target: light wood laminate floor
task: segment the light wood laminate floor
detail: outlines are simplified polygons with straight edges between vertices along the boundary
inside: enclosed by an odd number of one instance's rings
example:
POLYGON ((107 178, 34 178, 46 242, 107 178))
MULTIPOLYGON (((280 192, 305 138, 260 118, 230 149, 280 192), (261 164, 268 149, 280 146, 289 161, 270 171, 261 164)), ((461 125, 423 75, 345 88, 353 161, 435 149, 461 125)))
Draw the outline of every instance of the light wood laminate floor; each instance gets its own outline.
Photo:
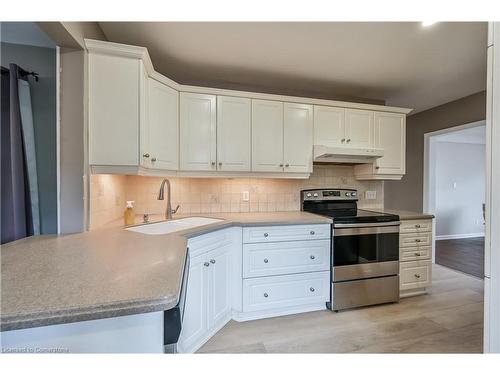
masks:
POLYGON ((428 295, 406 298, 397 303, 350 310, 336 313, 327 310, 240 323, 231 321, 198 351, 204 353, 395 353, 482 353, 483 337, 483 280, 437 265, 433 265, 433 286, 428 295))

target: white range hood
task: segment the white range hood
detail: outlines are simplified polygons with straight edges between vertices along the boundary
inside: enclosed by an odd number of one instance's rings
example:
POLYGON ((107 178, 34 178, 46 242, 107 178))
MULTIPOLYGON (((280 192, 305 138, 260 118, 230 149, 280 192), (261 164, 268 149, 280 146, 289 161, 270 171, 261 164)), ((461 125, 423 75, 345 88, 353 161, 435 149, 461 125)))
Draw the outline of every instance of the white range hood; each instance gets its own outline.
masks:
POLYGON ((314 145, 313 152, 314 162, 333 163, 344 163, 361 164, 372 163, 378 158, 384 156, 384 149, 378 148, 349 148, 344 146, 342 147, 335 147, 320 145, 314 145))

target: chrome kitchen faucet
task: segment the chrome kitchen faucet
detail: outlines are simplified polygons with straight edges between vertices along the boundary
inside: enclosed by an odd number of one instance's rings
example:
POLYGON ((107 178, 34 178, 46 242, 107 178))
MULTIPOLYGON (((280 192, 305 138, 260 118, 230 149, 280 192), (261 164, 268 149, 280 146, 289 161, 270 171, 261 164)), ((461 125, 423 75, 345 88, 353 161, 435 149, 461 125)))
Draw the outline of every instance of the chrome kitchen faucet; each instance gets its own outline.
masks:
POLYGON ((167 205, 165 213, 165 219, 167 220, 171 220, 173 214, 177 213, 178 209, 179 209, 180 205, 176 205, 178 206, 173 210, 172 211, 171 204, 171 187, 170 182, 166 177, 162 182, 160 188, 159 194, 157 199, 160 200, 164 200, 164 196, 165 184, 167 185, 167 205))

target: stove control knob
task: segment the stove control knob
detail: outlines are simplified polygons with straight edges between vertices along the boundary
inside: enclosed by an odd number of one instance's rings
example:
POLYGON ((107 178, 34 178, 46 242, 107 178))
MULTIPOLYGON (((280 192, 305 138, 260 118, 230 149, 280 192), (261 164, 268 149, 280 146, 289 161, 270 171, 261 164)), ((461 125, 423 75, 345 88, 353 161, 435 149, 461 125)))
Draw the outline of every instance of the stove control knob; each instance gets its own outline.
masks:
POLYGON ((351 196, 351 193, 347 192, 345 194, 346 198, 347 197, 351 196))
POLYGON ((356 192, 352 192, 351 195, 352 197, 356 197, 357 193, 356 192))
POLYGON ((318 193, 314 193, 313 197, 314 195, 314 197, 318 197, 318 193))
POLYGON ((307 193, 306 196, 307 197, 309 198, 313 195, 311 193, 307 193))

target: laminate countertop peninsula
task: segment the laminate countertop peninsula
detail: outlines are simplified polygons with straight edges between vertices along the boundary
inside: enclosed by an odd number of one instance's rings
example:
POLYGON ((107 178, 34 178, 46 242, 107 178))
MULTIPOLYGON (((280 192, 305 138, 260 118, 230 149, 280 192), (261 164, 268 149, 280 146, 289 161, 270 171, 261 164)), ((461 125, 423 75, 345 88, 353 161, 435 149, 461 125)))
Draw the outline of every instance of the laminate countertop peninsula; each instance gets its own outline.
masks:
POLYGON ((251 213, 198 215, 223 219, 219 222, 162 235, 150 235, 125 230, 118 222, 108 228, 70 235, 46 235, 30 237, 2 245, 1 250, 1 285, 0 330, 5 331, 144 313, 167 310, 177 305, 186 261, 188 238, 232 226, 288 225, 309 224, 330 224, 331 219, 304 212, 272 212, 268 213, 251 213))

